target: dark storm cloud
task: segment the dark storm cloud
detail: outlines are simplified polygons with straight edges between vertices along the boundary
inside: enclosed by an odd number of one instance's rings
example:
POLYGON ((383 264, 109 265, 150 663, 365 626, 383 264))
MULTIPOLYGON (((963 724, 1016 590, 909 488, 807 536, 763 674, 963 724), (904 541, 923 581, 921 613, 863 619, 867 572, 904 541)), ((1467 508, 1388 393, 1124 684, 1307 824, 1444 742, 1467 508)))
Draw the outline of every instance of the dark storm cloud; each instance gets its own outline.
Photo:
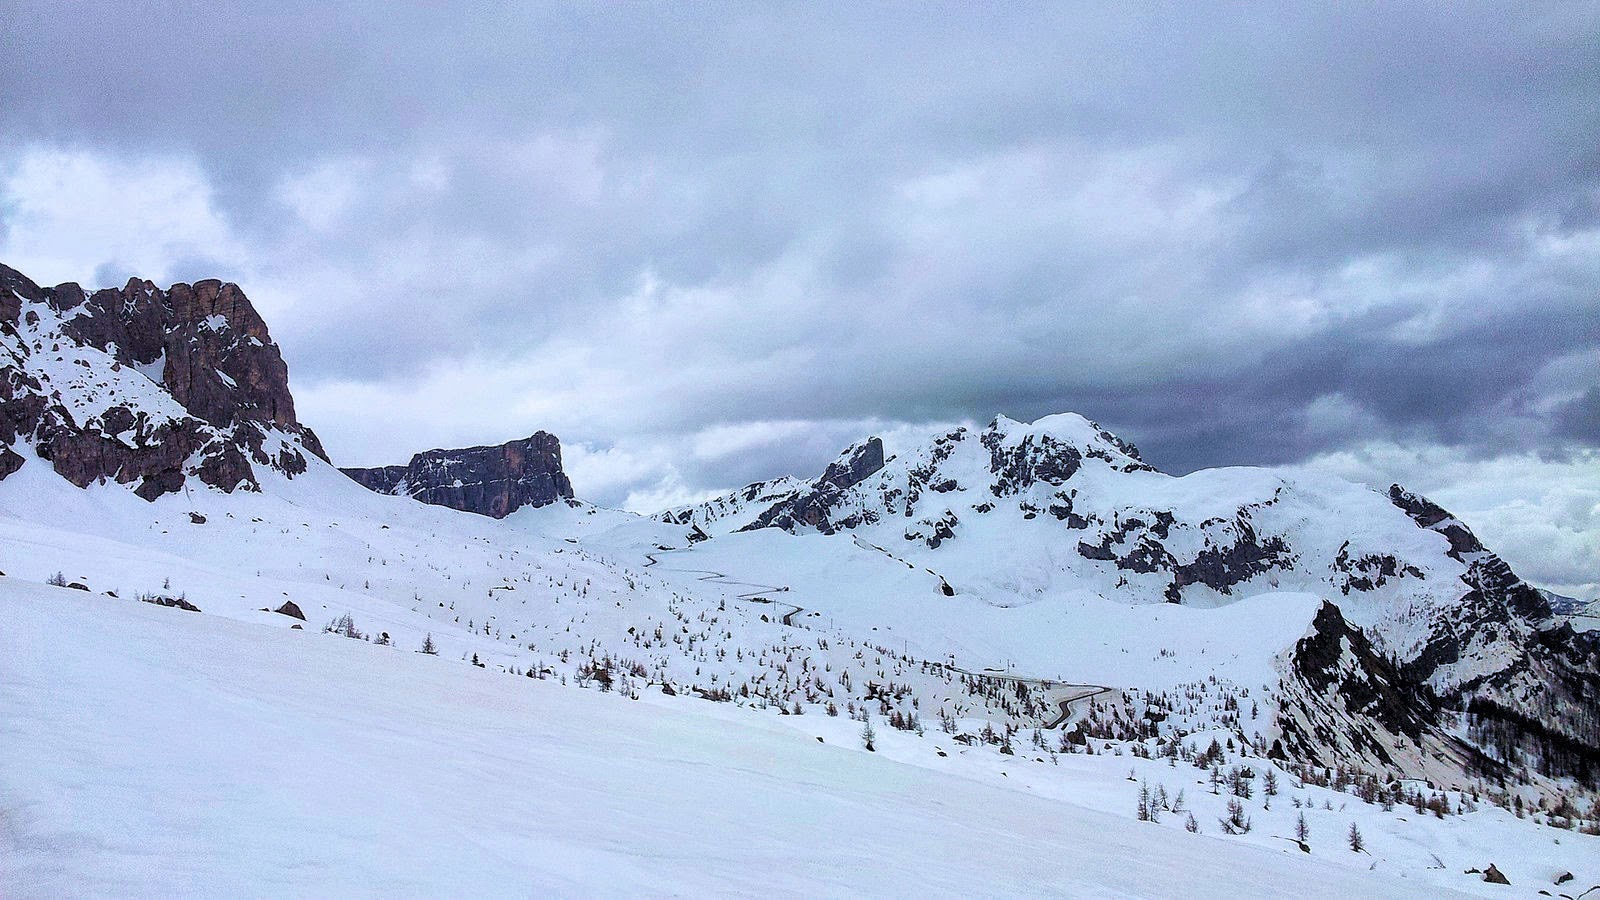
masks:
POLYGON ((1557 434, 1589 446, 1600 446, 1600 387, 1591 387, 1582 396, 1567 403, 1555 415, 1557 434))
MULTIPOLYGON (((551 426, 621 471, 597 499, 616 502, 659 477, 665 457, 686 492, 817 467, 863 423, 975 421, 1076 409, 1123 431, 1163 467, 1290 462, 1373 439, 1439 443, 1484 453, 1593 447, 1600 312, 1600 73, 1596 5, 1387 4, 1368 8, 1202 10, 1191 4, 1136 7, 635 5, 410 8, 406 5, 271 4, 265 11, 174 5, 5 3, 0 51, 0 163, 38 153, 85 153, 120 164, 172 159, 196 167, 226 241, 212 248, 199 233, 167 255, 171 278, 234 277, 266 306, 308 413, 336 455, 363 464, 401 459, 418 445, 495 440, 551 426), (813 421, 736 455, 684 455, 693 436, 720 425, 813 421), (448 380, 458 368, 500 383, 466 389, 448 380), (383 416, 382 426, 346 418, 349 409, 383 416)), ((86 258, 78 278, 120 281, 148 254, 86 258)), ((0 200, 0 234, 16 237, 21 219, 0 200)))

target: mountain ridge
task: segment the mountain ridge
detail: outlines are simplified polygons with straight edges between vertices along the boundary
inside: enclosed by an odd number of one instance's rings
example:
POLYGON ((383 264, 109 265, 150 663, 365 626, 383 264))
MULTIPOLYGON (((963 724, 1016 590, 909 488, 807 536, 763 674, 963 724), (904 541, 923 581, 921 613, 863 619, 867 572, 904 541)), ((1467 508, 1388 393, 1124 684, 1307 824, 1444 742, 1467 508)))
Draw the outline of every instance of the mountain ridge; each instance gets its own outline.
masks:
MULTIPOLYGON (((890 457, 887 463, 842 489, 825 478, 768 481, 698 504, 657 513, 658 522, 708 529, 714 537, 768 529, 827 537, 847 533, 915 567, 925 567, 957 590, 1032 602, 1029 593, 1000 585, 989 573, 996 565, 1041 571, 1041 597, 1074 583, 1129 602, 1222 606, 1245 594, 1266 590, 1302 590, 1336 598, 1350 623, 1374 640, 1378 657, 1393 657, 1404 680, 1427 690, 1436 709, 1470 713, 1471 727, 1547 759, 1564 772, 1600 772, 1600 726, 1590 712, 1600 704, 1600 634, 1577 631, 1553 615, 1549 602, 1447 510, 1395 484, 1386 493, 1299 472, 1234 467, 1169 477, 1143 462, 1134 448, 1084 417, 1064 413, 1027 424, 999 416, 980 432, 961 427, 890 457), (798 506, 813 513, 810 518, 789 513, 798 506), (1554 725, 1547 735, 1530 720, 1554 725)), ((836 471, 853 453, 847 450, 827 471, 836 471)))

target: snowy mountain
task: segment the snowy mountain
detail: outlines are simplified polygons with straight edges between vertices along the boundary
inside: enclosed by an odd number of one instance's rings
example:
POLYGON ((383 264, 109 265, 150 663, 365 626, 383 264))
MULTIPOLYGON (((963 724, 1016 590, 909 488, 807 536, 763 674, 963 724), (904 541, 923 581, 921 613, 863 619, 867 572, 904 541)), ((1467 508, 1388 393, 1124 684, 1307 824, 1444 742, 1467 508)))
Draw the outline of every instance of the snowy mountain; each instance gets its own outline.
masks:
POLYGON ((1537 589, 1554 615, 1561 615, 1566 616, 1581 612, 1588 602, 1577 598, 1558 594, 1544 589, 1537 589))
POLYGON ((555 437, 417 454, 408 466, 340 472, 296 417, 281 356, 241 291, 218 282, 96 291, 42 287, 0 268, 0 460, 0 742, 0 894, 15 896, 217 893, 524 893, 531 880, 561 892, 899 893, 917 884, 941 892, 1170 894, 1179 886, 1220 894, 1481 892, 1490 861, 1527 891, 1569 869, 1587 886, 1600 881, 1600 838, 1553 828, 1594 828, 1595 639, 1576 632, 1447 512, 1398 488, 1387 494, 1305 472, 1229 468, 1170 478, 1141 461, 1135 448, 1077 415, 956 430, 918 448, 856 443, 818 477, 769 480, 697 506, 646 518, 573 500, 555 437), (976 855, 940 854, 954 833, 981 834, 976 855), (1285 838, 1310 819, 1309 857, 1285 838), (1341 836, 1355 825, 1368 837, 1358 853, 1341 836))
POLYGON ((1467 527, 1431 502, 1394 485, 1386 495, 1318 473, 1244 468, 1205 470, 1181 477, 1166 476, 1141 460, 1135 447, 1080 416, 1058 414, 1028 425, 1001 417, 979 432, 961 428, 885 460, 875 440, 850 448, 817 480, 761 484, 693 507, 669 510, 656 518, 725 536, 765 529, 823 536, 877 549, 886 560, 928 572, 941 592, 1007 608, 1057 603, 1083 590, 1116 602, 1217 608, 1269 591, 1308 593, 1333 599, 1340 613, 1372 640, 1379 655, 1399 661, 1398 675, 1437 696, 1435 711, 1468 710, 1473 728, 1527 750, 1551 771, 1588 773, 1600 762, 1600 724, 1593 715, 1600 698, 1600 641, 1555 621, 1545 598, 1478 542, 1467 527))
POLYGON ((1589 630, 1595 627, 1594 620, 1600 617, 1600 599, 1587 600, 1558 594, 1544 589, 1537 590, 1549 606, 1553 615, 1564 617, 1572 621, 1574 627, 1589 630))

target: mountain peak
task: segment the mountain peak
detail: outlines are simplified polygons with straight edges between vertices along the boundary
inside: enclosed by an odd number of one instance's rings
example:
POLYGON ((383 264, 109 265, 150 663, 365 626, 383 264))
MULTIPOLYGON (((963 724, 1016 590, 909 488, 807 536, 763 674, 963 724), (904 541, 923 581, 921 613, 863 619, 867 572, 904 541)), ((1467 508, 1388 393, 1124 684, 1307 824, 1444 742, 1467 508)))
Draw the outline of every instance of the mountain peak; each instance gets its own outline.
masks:
POLYGON ((882 468, 885 462, 882 440, 875 436, 848 447, 838 459, 827 467, 820 480, 840 489, 847 488, 859 483, 882 468))
POLYGON ((1089 419, 1077 413, 1066 412, 1044 416, 1027 423, 999 414, 987 427, 986 432, 998 435, 1004 443, 1016 443, 1031 437, 1037 439, 1047 438, 1060 443, 1084 449, 1095 448, 1112 451, 1137 463, 1143 463, 1136 447, 1089 419))
POLYGON ((17 445, 26 445, 79 487, 108 479, 131 485, 147 500, 180 489, 189 474, 223 491, 258 488, 254 464, 293 475, 306 471, 305 451, 327 460, 316 434, 296 420, 286 365, 263 320, 237 285, 211 280, 162 289, 134 277, 123 287, 86 292, 74 282, 43 289, 17 270, 0 265, 0 340, 9 375, 0 391, 0 443, 7 444, 5 474, 23 464, 17 445))

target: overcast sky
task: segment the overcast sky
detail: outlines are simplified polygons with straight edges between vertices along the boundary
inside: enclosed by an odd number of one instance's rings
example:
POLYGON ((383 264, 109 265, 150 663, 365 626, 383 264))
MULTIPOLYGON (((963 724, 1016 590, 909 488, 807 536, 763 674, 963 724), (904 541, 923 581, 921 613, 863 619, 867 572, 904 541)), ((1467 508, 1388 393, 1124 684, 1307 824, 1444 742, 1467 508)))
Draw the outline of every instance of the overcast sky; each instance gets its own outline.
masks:
POLYGON ((1135 5, 631 4, 406 10, 398 3, 227 11, 221 5, 0 3, 0 259, 42 282, 233 279, 257 302, 288 359, 300 414, 343 465, 401 462, 421 448, 497 442, 543 428, 561 436, 579 495, 642 510, 782 473, 811 473, 861 435, 1077 410, 1127 437, 1162 469, 1310 463, 1378 484, 1398 479, 1457 509, 1529 577, 1560 589, 1600 591, 1600 5, 1335 3, 1320 11, 1135 5))

